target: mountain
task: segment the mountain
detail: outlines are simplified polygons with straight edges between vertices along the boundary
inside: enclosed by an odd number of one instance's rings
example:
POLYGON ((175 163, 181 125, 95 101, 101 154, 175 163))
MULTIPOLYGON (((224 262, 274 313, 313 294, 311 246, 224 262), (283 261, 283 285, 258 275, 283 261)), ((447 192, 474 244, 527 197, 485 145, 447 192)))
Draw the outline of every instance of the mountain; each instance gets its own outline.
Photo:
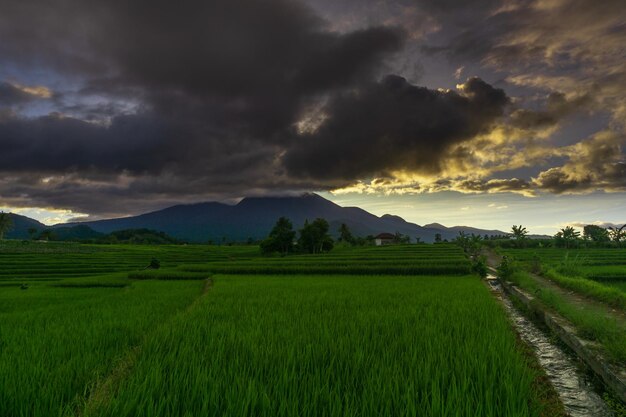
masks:
POLYGON ((8 213, 12 221, 12 226, 10 230, 4 236, 9 239, 28 239, 30 235, 29 234, 29 229, 37 229, 37 234, 46 229, 48 227, 38 221, 25 216, 20 215, 12 213, 8 213))
POLYGON ((462 232, 469 234, 475 234, 483 236, 486 234, 491 236, 492 235, 507 235, 511 233, 509 233, 498 230, 488 230, 465 226, 459 226, 447 227, 442 225, 438 223, 432 223, 424 226, 425 228, 442 230, 447 232, 451 231, 455 233, 455 236, 462 232))
POLYGON ((284 216, 292 221, 296 229, 301 228, 305 221, 321 217, 329 221, 332 233, 336 234, 341 223, 346 223, 355 236, 377 235, 382 232, 394 233, 398 232, 408 235, 413 239, 418 237, 425 242, 433 242, 436 234, 441 234, 442 239, 453 239, 462 230, 469 230, 474 233, 487 234, 505 234, 500 231, 492 231, 462 227, 448 228, 438 224, 434 227, 424 227, 406 221, 400 217, 388 214, 378 217, 358 207, 342 207, 316 194, 307 193, 301 196, 275 197, 255 197, 245 198, 235 205, 212 202, 173 206, 162 210, 131 217, 76 223, 72 225, 85 225, 97 232, 107 234, 117 230, 146 228, 163 232, 177 239, 194 242, 244 241, 251 238, 255 240, 265 238, 279 217, 284 216))
POLYGON ((86 225, 79 224, 75 225, 69 225, 63 224, 56 226, 48 226, 38 221, 28 217, 12 213, 9 213, 12 221, 12 228, 7 232, 5 237, 9 239, 30 239, 31 237, 40 237, 41 233, 48 230, 52 232, 55 240, 70 241, 74 241, 97 238, 103 234, 96 232, 86 225), (33 236, 28 230, 34 230, 33 236))

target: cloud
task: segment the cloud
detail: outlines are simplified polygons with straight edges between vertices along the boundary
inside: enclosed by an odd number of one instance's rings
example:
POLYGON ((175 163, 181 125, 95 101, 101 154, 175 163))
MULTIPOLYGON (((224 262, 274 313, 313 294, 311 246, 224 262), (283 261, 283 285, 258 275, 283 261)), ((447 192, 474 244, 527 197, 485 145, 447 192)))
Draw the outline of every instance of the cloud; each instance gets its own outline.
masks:
POLYGON ((309 190, 352 190, 371 193, 414 193, 452 190, 467 193, 511 192, 525 194, 624 190, 623 136, 626 107, 623 91, 626 75, 623 65, 623 2, 611 0, 601 7, 573 0, 527 1, 474 0, 465 2, 428 0, 354 1, 309 0, 308 4, 290 0, 135 1, 131 2, 66 0, 62 2, 9 0, 0 16, 0 103, 0 201, 15 206, 61 207, 95 215, 128 214, 179 202, 235 198, 242 195, 309 190), (610 126, 599 127, 606 132, 573 146, 557 147, 552 138, 574 115, 611 114, 610 126), (416 80, 422 71, 438 72, 441 66, 425 67, 419 51, 444 52, 453 65, 440 72, 450 78, 487 73, 483 78, 471 77, 455 90, 419 87, 416 80))
POLYGON ((324 121, 314 132, 301 134, 293 140, 284 157, 284 164, 291 175, 320 180, 330 179, 353 180, 366 176, 378 175, 386 171, 407 170, 417 172, 436 173, 441 171, 451 146, 471 139, 475 136, 490 129, 495 121, 502 116, 509 101, 504 91, 495 88, 478 78, 471 78, 459 86, 459 92, 433 90, 412 85, 400 76, 389 76, 378 83, 371 83, 350 92, 333 97, 323 111, 327 115, 324 121))
MULTIPOLYGON (((405 34, 397 27, 377 26, 336 33, 306 5, 288 0, 182 1, 86 2, 71 0, 58 4, 37 0, 29 2, 8 2, 0 15, 0 63, 29 75, 35 67, 57 82, 68 82, 67 90, 54 99, 54 111, 46 115, 19 110, 0 109, 0 174, 13 180, 0 182, 0 199, 18 205, 69 208, 91 213, 132 212, 167 202, 217 197, 225 198, 277 190, 310 189, 319 186, 309 181, 287 177, 279 161, 287 135, 307 110, 324 102, 325 98, 377 79, 388 58, 402 47, 405 34)), ((51 97, 50 90, 40 87, 23 87, 5 82, 0 85, 0 107, 28 103, 36 98, 51 97)))
MULTIPOLYGON (((618 0, 608 0, 600 6, 591 2, 572 0, 528 0, 530 1, 477 2, 472 13, 452 13, 448 16, 438 14, 442 29, 436 38, 438 45, 429 45, 423 49, 431 54, 444 54, 455 65, 472 62, 506 75, 505 80, 511 84, 551 92, 563 92, 569 96, 588 97, 593 108, 611 113, 615 121, 623 120, 626 109, 626 101, 622 91, 626 76, 623 47, 626 37, 623 25, 623 16, 626 11, 626 3, 618 0), (452 24, 460 19, 463 24, 452 24)), ((539 114, 521 112, 519 116, 522 123, 554 123, 555 112, 539 114)))
POLYGON ((566 193, 584 193, 597 190, 614 191, 626 191, 626 156, 621 148, 626 144, 626 136, 609 131, 603 131, 586 140, 566 148, 563 152, 569 155, 569 159, 564 165, 550 168, 540 173, 537 177, 533 179, 533 183, 537 188, 557 194, 566 193))
POLYGON ((51 97, 52 93, 48 88, 41 86, 24 86, 17 84, 4 81, 0 81, 0 107, 4 106, 8 107, 27 103, 37 99, 46 99, 51 97))
POLYGON ((521 109, 514 111, 511 115, 511 125, 523 129, 532 129, 549 127, 557 124, 564 118, 582 109, 591 102, 590 96, 586 95, 569 98, 564 94, 560 92, 552 92, 547 97, 544 109, 539 110, 521 109))

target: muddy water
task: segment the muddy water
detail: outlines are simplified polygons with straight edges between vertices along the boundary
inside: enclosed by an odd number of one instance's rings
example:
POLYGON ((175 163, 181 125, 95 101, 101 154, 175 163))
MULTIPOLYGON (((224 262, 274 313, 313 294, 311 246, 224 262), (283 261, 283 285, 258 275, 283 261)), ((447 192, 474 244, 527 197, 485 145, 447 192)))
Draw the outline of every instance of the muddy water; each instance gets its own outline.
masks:
POLYGON ((565 407, 566 411, 573 417, 611 417, 613 413, 608 408, 600 396, 595 392, 591 382, 570 356, 559 347, 550 341, 548 337, 530 321, 525 318, 512 304, 510 300, 503 293, 498 281, 492 275, 486 280, 502 301, 518 332, 524 341, 533 348, 540 363, 558 394, 565 407))

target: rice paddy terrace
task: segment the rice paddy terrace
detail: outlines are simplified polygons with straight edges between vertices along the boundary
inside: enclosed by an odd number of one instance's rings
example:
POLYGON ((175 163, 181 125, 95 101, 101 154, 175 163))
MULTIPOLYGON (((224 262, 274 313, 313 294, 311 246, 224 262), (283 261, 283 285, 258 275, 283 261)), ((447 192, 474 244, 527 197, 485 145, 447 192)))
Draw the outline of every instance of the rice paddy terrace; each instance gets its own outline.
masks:
POLYGON ((92 245, 7 242, 0 244, 0 416, 303 416, 522 416, 563 415, 547 397, 541 371, 520 342, 502 308, 478 276, 470 274, 470 263, 454 245, 409 245, 336 249, 328 254, 262 258, 257 247, 92 245), (161 270, 144 270, 153 257, 161 262, 161 270))
POLYGON ((502 254, 517 263, 516 272, 508 278, 518 286, 535 295, 544 306, 565 318, 574 326, 581 337, 597 345, 598 352, 604 355, 620 369, 626 369, 626 249, 575 249, 542 248, 538 249, 513 249, 503 250, 502 254))

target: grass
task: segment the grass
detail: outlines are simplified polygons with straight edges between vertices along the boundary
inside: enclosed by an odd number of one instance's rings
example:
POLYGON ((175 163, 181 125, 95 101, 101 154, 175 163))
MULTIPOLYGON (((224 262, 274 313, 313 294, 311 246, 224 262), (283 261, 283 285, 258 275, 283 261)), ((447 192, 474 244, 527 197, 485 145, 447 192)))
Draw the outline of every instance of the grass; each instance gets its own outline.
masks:
POLYGON ((590 340, 599 342, 613 361, 622 365, 626 365, 626 327, 603 310, 590 306, 583 306, 579 304, 575 304, 556 292, 544 287, 539 283, 528 273, 524 271, 518 271, 511 275, 510 280, 533 295, 546 305, 562 316, 569 320, 576 328, 580 336, 590 340))
POLYGON ((536 388, 537 371, 519 346, 505 314, 476 276, 467 276, 471 264, 455 245, 405 245, 385 247, 340 248, 324 255, 261 256, 258 247, 107 245, 0 242, 0 417, 78 416, 309 415, 539 416, 543 398, 536 388), (152 258, 160 260, 161 270, 144 270, 152 258), (209 276, 215 286, 200 298, 209 276), (238 275, 218 275, 225 270, 238 275))
POLYGON ((578 276, 567 276, 553 270, 548 270, 542 275, 560 286, 585 295, 591 298, 605 303, 613 307, 622 309, 626 309, 626 293, 618 288, 616 288, 578 276))
POLYGON ((32 285, 26 292, 16 288, 3 288, 0 295, 0 416, 15 417, 45 417, 59 415, 87 393, 94 382, 111 371, 115 363, 128 349, 141 343, 146 333, 177 311, 184 309, 201 291, 201 284, 158 281, 134 283, 132 288, 55 288, 45 285, 32 285))
POLYGON ((128 278, 135 280, 203 280, 209 277, 210 274, 203 272, 196 272, 184 271, 173 269, 160 269, 158 270, 153 270, 135 271, 128 273, 128 278))
POLYGON ((263 257, 225 261, 218 260, 205 264, 183 265, 178 267, 181 271, 233 274, 289 275, 302 274, 317 274, 321 275, 344 274, 379 275, 465 275, 470 273, 471 265, 458 246, 452 245, 400 245, 391 247, 373 247, 353 248, 341 250, 327 254, 309 255, 296 255, 285 257, 263 257))
POLYGON ((584 249, 572 250, 549 248, 547 249, 533 249, 509 250, 503 251, 506 255, 515 258, 528 269, 535 270, 558 285, 588 297, 607 304, 615 308, 626 309, 626 249, 584 249))
POLYGON ((223 416, 401 416, 405 415, 452 416, 538 416, 539 408, 532 388, 535 375, 516 346, 515 336, 505 316, 482 283, 475 276, 451 277, 337 276, 230 276, 218 275, 209 297, 163 326, 146 341, 129 377, 122 380, 101 408, 85 415, 114 416, 218 415, 223 416))

